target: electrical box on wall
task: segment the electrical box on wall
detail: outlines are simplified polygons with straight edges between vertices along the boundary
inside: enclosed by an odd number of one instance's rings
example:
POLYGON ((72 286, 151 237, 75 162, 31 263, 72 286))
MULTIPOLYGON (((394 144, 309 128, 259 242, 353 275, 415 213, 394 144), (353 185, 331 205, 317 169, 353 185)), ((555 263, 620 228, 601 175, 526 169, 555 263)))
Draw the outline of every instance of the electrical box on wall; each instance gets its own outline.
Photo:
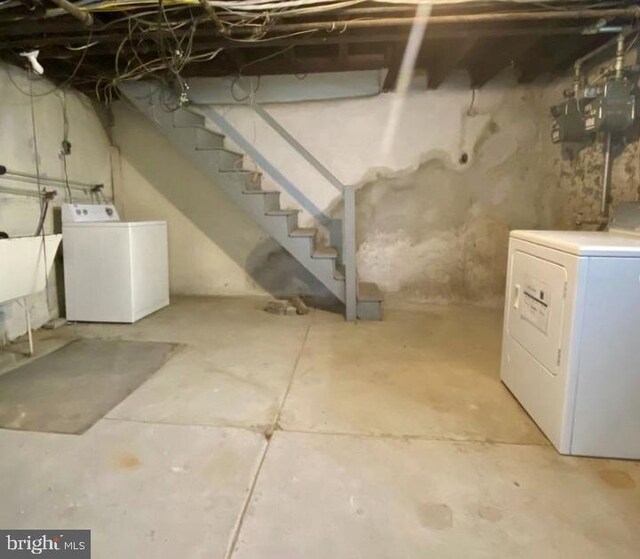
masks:
POLYGON ((636 105, 635 84, 624 78, 609 80, 601 90, 599 95, 585 106, 584 126, 586 132, 621 132, 627 129, 633 124, 636 114, 636 105))
POLYGON ((551 107, 551 113, 554 118, 551 130, 551 138, 553 143, 572 142, 584 142, 591 139, 593 134, 586 130, 585 125, 584 108, 588 101, 584 99, 577 99, 573 98, 562 104, 551 107))

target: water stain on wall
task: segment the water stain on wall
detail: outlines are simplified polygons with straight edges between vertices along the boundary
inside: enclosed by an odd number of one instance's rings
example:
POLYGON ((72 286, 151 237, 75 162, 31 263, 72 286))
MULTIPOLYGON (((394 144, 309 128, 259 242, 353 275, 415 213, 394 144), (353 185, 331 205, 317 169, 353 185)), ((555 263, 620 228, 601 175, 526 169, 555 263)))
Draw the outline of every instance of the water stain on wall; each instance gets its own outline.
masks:
POLYGON ((485 304, 499 304, 503 296, 509 231, 514 228, 537 228, 548 222, 545 198, 549 182, 542 179, 549 170, 539 146, 540 127, 535 118, 523 119, 521 125, 510 123, 509 111, 505 108, 488 118, 471 149, 454 161, 451 154, 439 151, 426 154, 417 169, 396 173, 381 174, 361 186, 357 193, 358 254, 361 277, 377 282, 391 298, 428 302, 460 301, 485 304))
MULTIPOLYGON (((604 156, 602 139, 598 138, 591 144, 563 158, 556 159, 554 167, 558 179, 555 200, 555 220, 561 229, 575 229, 579 221, 587 222, 586 227, 599 218, 602 193, 602 178, 604 162, 604 156)), ((614 208, 619 202, 637 200, 640 194, 640 143, 634 138, 617 137, 614 142, 611 187, 611 201, 614 208)))

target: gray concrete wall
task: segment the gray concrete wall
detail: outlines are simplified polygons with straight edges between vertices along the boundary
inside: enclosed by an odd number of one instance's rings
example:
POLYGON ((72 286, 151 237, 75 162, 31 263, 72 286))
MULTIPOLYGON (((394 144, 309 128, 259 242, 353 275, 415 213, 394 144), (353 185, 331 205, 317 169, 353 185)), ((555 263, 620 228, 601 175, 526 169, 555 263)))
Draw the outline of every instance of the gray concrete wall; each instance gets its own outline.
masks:
MULTIPOLYGON (((19 68, 0 63, 0 163, 10 170, 31 173, 36 173, 36 156, 31 114, 31 93, 33 93, 33 110, 35 115, 39 170, 42 177, 64 178, 64 170, 61 146, 65 128, 64 109, 66 99, 68 139, 72 145, 71 154, 67 156, 67 173, 70 180, 104 184, 107 198, 111 195, 110 141, 101 120, 92 103, 86 96, 72 92, 63 93, 44 77, 36 77, 30 82, 26 73, 19 68)), ((34 235, 40 211, 39 198, 0 193, 0 230, 6 231, 11 237, 34 235)), ((56 274, 51 274, 48 292, 35 294, 28 299, 33 324, 36 328, 59 314, 56 274)), ((3 331, 10 340, 26 331, 24 312, 16 303, 0 304, 0 341, 3 331)), ((64 188, 56 188, 58 194, 51 206, 45 224, 45 233, 54 232, 54 211, 65 199, 64 188)), ((0 177, 0 184, 7 187, 26 189, 37 192, 36 185, 0 177)), ((82 193, 74 192, 76 201, 89 201, 82 193)))
MULTIPOLYGON (((466 74, 455 74, 438 91, 427 91, 418 78, 406 98, 399 100, 395 93, 344 99, 323 99, 323 88, 318 85, 295 92, 292 81, 282 93, 285 102, 278 103, 278 83, 269 89, 269 102, 263 106, 344 183, 357 184, 358 226, 358 258, 361 280, 377 282, 390 300, 445 303, 468 302, 484 305, 502 304, 509 230, 520 228, 574 228, 577 212, 588 219, 598 213, 601 166, 601 143, 569 156, 550 142, 550 106, 561 101, 568 79, 549 85, 518 86, 515 76, 505 72, 472 96, 466 74), (390 114, 401 103, 397 127, 388 138, 390 114), (289 102, 306 94, 315 101, 289 102)), ((324 290, 220 194, 208 191, 212 184, 178 157, 151 126, 121 106, 115 110, 114 138, 123 151, 124 187, 120 199, 128 219, 164 218, 169 221, 172 250, 172 288, 176 293, 234 294, 269 292, 322 294, 324 290)), ((216 105, 300 190, 317 208, 338 219, 342 212, 340 195, 246 106, 216 105)), ((629 144, 614 164, 613 190, 616 200, 635 199, 637 192, 639 145, 629 144)), ((194 95, 205 100, 209 82, 194 85, 194 95)), ((286 192, 281 193, 284 207, 299 207, 286 192)), ((264 182, 266 189, 280 189, 267 175, 264 182)), ((310 225, 312 216, 303 212, 301 222, 310 225)), ((336 91, 335 84, 327 85, 326 91, 336 91)), ((250 160, 245 168, 256 168, 250 160)))
MULTIPOLYGON (((581 228, 593 228, 592 222, 599 217, 602 188, 602 175, 604 162, 603 141, 599 139, 592 144, 582 149, 568 149, 561 155, 555 154, 553 165, 556 181, 554 209, 554 220, 561 229, 575 229, 579 220, 586 222, 581 228)), ((611 182, 611 194, 613 207, 623 201, 640 201, 640 144, 638 140, 638 129, 628 131, 629 135, 618 137, 614 142, 613 151, 614 157, 611 182)))
POLYGON ((503 296, 509 230, 519 228, 548 228, 554 226, 553 212, 549 201, 553 183, 552 170, 546 155, 549 122, 548 108, 543 102, 544 90, 534 87, 514 87, 505 91, 499 103, 483 104, 483 92, 478 93, 475 105, 461 115, 461 138, 467 146, 461 151, 433 150, 424 154, 417 168, 378 172, 371 180, 364 181, 357 196, 358 215, 359 261, 361 273, 365 278, 377 282, 391 299, 436 302, 469 302, 492 305, 500 303, 503 296), (465 132, 468 128, 478 130, 474 136, 465 132))
MULTIPOLYGON (((604 160, 603 143, 604 139, 601 135, 587 145, 546 146, 547 158, 551 166, 554 185, 552 192, 553 210, 552 220, 560 229, 594 229, 598 225, 594 223, 600 216, 600 209, 602 190, 602 179, 604 160), (583 221, 583 225, 578 225, 577 221, 583 221)), ((630 129, 614 136, 611 187, 612 208, 624 201, 636 201, 640 199, 640 121, 630 129)), ((571 87, 571 80, 566 78, 548 86, 545 93, 545 102, 550 105, 560 103, 563 99, 562 94, 563 90, 571 87)), ((600 79, 604 70, 613 66, 613 59, 588 62, 584 65, 590 84, 600 79)), ((637 64, 639 51, 635 49, 628 49, 625 59, 625 65, 632 66, 637 64)))
MULTIPOLYGON (((543 87, 518 87, 512 75, 503 75, 473 97, 465 75, 455 75, 440 91, 427 91, 418 79, 402 104, 398 126, 385 144, 390 115, 399 101, 395 94, 381 94, 370 97, 265 104, 270 113, 345 183, 358 184, 358 257, 362 279, 376 281, 391 299, 439 302, 466 301, 496 305, 502 297, 508 231, 513 228, 536 228, 553 226, 552 212, 547 200, 552 190, 552 167, 545 151, 550 120, 543 87)), ((283 291, 322 293, 322 289, 296 269, 289 256, 271 243, 235 208, 218 194, 206 193, 211 183, 196 173, 163 142, 152 127, 120 105, 115 111, 114 138, 122 150, 124 190, 119 197, 127 218, 168 218, 172 245, 172 288, 179 293, 226 294, 283 291), (198 211, 182 208, 186 197, 211 217, 210 223, 204 225, 198 211), (179 185, 183 176, 190 187, 179 185)), ((325 180, 246 107, 223 106, 224 115, 297 186, 314 205, 333 217, 341 217, 341 197, 325 180)), ((290 196, 282 193, 284 207, 299 207, 290 196)), ((264 186, 272 190, 280 187, 267 176, 264 186)), ((311 224, 311 215, 302 213, 302 224, 311 224)), ((193 95, 204 95, 196 87, 193 95)))

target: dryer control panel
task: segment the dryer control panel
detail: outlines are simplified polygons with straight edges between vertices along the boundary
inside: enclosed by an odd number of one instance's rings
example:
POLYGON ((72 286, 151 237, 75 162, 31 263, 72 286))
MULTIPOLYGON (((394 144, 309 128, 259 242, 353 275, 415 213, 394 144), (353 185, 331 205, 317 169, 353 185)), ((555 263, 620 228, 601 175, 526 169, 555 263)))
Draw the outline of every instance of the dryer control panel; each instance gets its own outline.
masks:
POLYGON ((110 204, 63 204, 62 209, 62 223, 107 222, 116 222, 120 221, 119 215, 114 205, 110 204))

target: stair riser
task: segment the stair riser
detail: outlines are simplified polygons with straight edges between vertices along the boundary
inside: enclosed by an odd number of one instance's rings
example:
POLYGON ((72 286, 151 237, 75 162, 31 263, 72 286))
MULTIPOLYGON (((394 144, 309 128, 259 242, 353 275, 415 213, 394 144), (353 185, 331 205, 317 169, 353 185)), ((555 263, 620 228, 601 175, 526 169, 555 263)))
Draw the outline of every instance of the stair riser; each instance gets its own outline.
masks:
POLYGON ((274 193, 270 193, 262 195, 246 195, 249 196, 255 196, 259 197, 261 196, 264 201, 265 212, 276 210, 280 209, 280 194, 275 192, 274 193))
POLYGON ((262 190, 262 183, 261 176, 256 174, 244 174, 244 183, 247 190, 262 190))
POLYGON ((237 184, 239 189, 246 191, 254 191, 262 189, 260 175, 255 176, 251 174, 246 173, 222 172, 221 174, 225 179, 234 184, 237 184))
POLYGON ((313 247, 313 237, 290 237, 290 243, 296 247, 296 252, 302 254, 307 254, 309 257, 312 253, 313 247))
POLYGON ((178 110, 171 113, 166 113, 170 116, 172 116, 172 124, 176 127, 205 127, 205 117, 186 111, 178 110))
POLYGON ((379 321, 383 319, 383 315, 382 302, 378 301, 357 301, 357 317, 362 320, 373 321, 379 321))
POLYGON ((224 137, 220 135, 213 133, 201 128, 195 128, 196 140, 196 149, 201 150, 207 150, 219 148, 224 148, 224 137))
MULTIPOLYGON (((279 199, 281 194, 277 192, 270 192, 266 193, 257 191, 254 192, 260 192, 255 194, 250 194, 244 193, 244 197, 250 197, 255 198, 258 200, 262 200, 264 211, 265 213, 271 211, 280 210, 280 204, 279 199)), ((249 203, 253 203, 252 199, 249 203)))
POLYGON ((208 153, 214 154, 217 159, 218 163, 220 169, 235 169, 239 170, 243 169, 243 156, 221 150, 216 150, 208 153))
POLYGON ((296 213, 287 216, 287 223, 288 227, 287 232, 287 238, 288 238, 289 231, 290 232, 298 228, 299 226, 298 218, 298 214, 296 213))

